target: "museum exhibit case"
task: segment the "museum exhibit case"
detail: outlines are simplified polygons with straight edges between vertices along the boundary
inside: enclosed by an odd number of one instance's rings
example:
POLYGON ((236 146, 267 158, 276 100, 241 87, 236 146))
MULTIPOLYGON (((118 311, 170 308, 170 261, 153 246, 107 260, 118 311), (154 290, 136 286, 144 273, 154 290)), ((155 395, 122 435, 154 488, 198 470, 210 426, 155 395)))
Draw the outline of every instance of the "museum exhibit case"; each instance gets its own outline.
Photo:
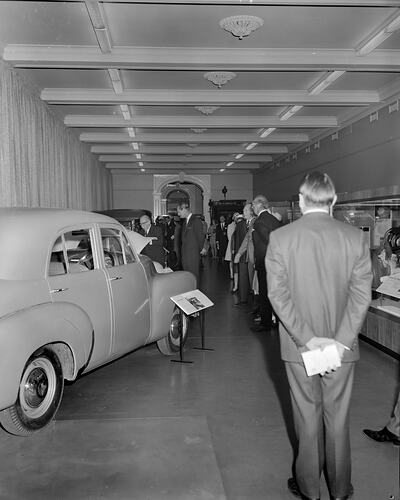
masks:
POLYGON ((334 217, 360 228, 370 249, 373 269, 372 300, 360 336, 365 340, 398 359, 400 359, 400 188, 390 187, 391 193, 346 193, 338 196, 339 200, 334 209, 334 217))

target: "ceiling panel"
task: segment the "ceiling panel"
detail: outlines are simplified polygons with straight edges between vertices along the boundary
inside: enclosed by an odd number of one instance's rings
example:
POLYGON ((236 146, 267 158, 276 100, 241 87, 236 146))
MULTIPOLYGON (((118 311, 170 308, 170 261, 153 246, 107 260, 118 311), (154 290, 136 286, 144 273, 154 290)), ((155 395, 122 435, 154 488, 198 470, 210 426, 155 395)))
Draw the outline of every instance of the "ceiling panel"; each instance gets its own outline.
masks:
POLYGON ((82 0, 38 2, 37 1, 0 1, 0 47, 4 58, 38 89, 42 98, 107 167, 114 171, 139 168, 137 161, 130 161, 130 155, 141 153, 144 167, 152 172, 186 168, 198 172, 216 172, 227 158, 235 162, 226 172, 274 168, 290 155, 400 97, 400 4, 387 0, 372 2, 315 0, 296 2, 278 0, 272 5, 261 5, 259 0, 243 5, 223 0, 219 2, 149 1, 82 0), (263 25, 240 39, 219 26, 219 20, 236 14, 261 17, 263 25), (219 87, 203 76, 209 72, 232 71, 236 76, 219 87))

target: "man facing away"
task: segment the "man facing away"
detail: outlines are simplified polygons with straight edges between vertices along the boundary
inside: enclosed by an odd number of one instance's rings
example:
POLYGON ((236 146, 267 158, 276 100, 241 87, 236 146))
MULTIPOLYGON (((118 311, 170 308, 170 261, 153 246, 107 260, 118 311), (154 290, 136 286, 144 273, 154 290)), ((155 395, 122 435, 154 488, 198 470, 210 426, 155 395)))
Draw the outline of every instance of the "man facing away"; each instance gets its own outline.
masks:
POLYGON ((289 382, 298 449, 295 459, 295 477, 288 480, 289 490, 296 496, 307 499, 318 499, 320 495, 320 478, 322 470, 326 466, 328 487, 332 499, 346 500, 352 495, 349 429, 349 407, 353 381, 355 361, 359 358, 357 337, 370 303, 372 275, 369 250, 359 229, 334 219, 331 215, 332 208, 336 200, 335 188, 328 175, 313 171, 306 176, 300 186, 299 201, 302 217, 296 221, 275 231, 271 235, 266 257, 269 297, 280 322, 281 355, 284 362, 289 382), (331 344, 336 346, 341 362, 341 366, 332 365, 323 373, 308 377, 302 362, 301 352, 323 348, 331 344))
POLYGON ((197 281, 197 286, 199 286, 200 270, 200 253, 203 248, 205 238, 202 221, 191 213, 189 202, 182 202, 177 207, 178 216, 184 219, 182 224, 180 242, 181 240, 181 261, 183 270, 192 272, 195 276, 197 281))

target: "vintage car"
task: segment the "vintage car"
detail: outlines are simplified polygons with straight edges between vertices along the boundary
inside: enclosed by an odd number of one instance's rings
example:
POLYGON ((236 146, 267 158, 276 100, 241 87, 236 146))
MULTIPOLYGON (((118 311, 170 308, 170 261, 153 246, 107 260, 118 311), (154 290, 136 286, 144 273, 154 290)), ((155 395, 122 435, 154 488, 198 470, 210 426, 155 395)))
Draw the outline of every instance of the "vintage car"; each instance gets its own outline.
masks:
POLYGON ((179 348, 180 329, 185 340, 189 322, 176 307, 170 297, 197 288, 194 276, 187 272, 157 273, 151 259, 136 253, 129 242, 125 228, 114 219, 95 213, 71 210, 10 208, 0 208, 0 425, 9 432, 18 435, 27 435, 44 427, 54 417, 61 400, 65 380, 72 381, 79 376, 148 343, 156 342, 162 354, 174 354, 179 348))

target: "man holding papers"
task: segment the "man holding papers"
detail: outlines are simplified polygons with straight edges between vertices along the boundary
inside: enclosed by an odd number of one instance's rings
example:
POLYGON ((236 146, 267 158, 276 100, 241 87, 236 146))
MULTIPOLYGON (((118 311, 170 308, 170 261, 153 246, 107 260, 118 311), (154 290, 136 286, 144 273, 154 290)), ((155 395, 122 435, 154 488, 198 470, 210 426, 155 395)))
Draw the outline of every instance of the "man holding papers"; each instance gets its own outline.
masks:
POLYGON ((299 447, 295 459, 295 477, 289 479, 288 486, 291 493, 304 499, 318 499, 320 495, 320 479, 323 468, 326 467, 328 488, 332 499, 346 500, 352 495, 349 429, 349 406, 352 388, 355 362, 359 357, 357 337, 370 302, 372 276, 369 250, 359 229, 334 219, 331 215, 336 198, 334 185, 328 175, 313 171, 306 176, 300 186, 299 203, 303 215, 300 219, 271 233, 266 259, 269 298, 280 321, 281 354, 285 365, 290 387, 294 420, 299 447), (301 355, 307 351, 304 362, 301 355))

